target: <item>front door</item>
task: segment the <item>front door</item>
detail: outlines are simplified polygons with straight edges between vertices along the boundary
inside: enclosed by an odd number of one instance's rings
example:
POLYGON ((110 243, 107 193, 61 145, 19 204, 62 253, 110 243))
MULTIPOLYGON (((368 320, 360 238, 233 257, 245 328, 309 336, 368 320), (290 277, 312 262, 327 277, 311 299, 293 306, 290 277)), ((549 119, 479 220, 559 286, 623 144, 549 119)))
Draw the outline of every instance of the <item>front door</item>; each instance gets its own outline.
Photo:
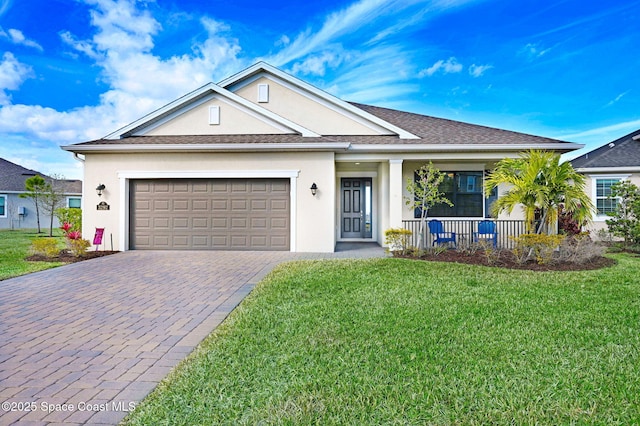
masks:
POLYGON ((372 238, 372 182, 371 178, 341 178, 341 238, 372 238))

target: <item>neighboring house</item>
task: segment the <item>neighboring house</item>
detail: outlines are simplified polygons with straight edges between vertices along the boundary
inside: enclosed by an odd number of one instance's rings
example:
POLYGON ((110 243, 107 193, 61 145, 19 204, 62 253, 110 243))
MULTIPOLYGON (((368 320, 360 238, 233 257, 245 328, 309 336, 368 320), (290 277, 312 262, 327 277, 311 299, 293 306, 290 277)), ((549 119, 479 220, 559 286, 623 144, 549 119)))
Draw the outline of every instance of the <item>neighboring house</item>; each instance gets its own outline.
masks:
MULTIPOLYGON (((37 229, 37 219, 35 206, 33 200, 29 198, 21 198, 20 194, 25 193, 25 182, 28 178, 38 175, 50 180, 48 176, 33 170, 27 169, 21 166, 0 158, 0 229, 19 229, 30 228, 37 229)), ((65 200, 62 207, 81 208, 82 200, 82 182, 78 180, 66 180, 59 182, 63 185, 65 200)), ((40 209, 40 221, 42 229, 48 229, 51 217, 45 212, 40 209)), ((54 218, 54 226, 59 226, 58 220, 54 218)))
POLYGON ((590 195, 596 210, 590 230, 595 234, 598 230, 607 228, 605 221, 610 217, 606 214, 616 211, 617 200, 611 197, 611 185, 622 180, 628 180, 636 185, 640 186, 640 130, 636 131, 571 160, 573 167, 579 172, 586 176, 586 191, 590 195))
POLYGON ((116 249, 190 249, 283 250, 301 252, 333 252, 338 241, 373 241, 383 244, 385 229, 403 226, 403 220, 414 219, 414 211, 405 204, 407 179, 413 179, 415 170, 429 161, 448 175, 452 184, 448 192, 456 207, 434 211, 442 217, 481 218, 488 216, 488 202, 483 193, 483 177, 499 159, 516 156, 527 149, 546 149, 564 153, 578 149, 582 145, 395 110, 346 102, 267 64, 260 62, 217 84, 210 83, 99 140, 62 147, 84 161, 84 182, 90 189, 104 184, 103 196, 89 190, 85 196, 84 235, 92 235, 95 228, 105 228, 105 234, 111 234, 116 249))

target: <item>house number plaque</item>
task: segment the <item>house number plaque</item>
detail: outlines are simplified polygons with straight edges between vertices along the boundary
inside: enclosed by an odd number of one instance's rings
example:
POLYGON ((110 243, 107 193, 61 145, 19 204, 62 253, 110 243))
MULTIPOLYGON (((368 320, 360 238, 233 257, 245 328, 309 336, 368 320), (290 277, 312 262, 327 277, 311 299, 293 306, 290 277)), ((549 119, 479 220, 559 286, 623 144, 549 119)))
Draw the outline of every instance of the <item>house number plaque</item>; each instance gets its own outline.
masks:
POLYGON ((110 205, 108 205, 104 200, 97 205, 97 210, 110 210, 110 205))

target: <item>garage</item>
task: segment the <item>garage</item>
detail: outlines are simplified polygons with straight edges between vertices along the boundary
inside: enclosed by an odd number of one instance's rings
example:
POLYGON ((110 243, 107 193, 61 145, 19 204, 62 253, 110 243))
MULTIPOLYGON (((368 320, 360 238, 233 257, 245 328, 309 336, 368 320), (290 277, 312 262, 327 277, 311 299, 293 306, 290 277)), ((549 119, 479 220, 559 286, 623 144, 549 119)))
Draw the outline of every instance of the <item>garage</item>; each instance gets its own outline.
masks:
POLYGON ((145 250, 290 250, 290 179, 230 179, 138 179, 130 181, 130 222, 129 243, 130 249, 145 250))

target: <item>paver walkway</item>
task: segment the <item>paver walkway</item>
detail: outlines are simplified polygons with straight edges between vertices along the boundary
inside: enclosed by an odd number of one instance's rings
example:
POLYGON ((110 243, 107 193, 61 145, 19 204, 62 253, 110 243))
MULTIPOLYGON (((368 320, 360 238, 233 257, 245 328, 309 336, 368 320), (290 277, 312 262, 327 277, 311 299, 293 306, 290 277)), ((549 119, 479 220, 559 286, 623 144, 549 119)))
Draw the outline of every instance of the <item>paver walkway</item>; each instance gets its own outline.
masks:
POLYGON ((38 425, 43 424, 117 424, 140 401, 236 307, 262 277, 280 262, 295 259, 385 256, 382 248, 370 245, 343 245, 335 254, 303 254, 280 252, 186 252, 132 251, 69 265, 0 282, 0 424, 38 425))

